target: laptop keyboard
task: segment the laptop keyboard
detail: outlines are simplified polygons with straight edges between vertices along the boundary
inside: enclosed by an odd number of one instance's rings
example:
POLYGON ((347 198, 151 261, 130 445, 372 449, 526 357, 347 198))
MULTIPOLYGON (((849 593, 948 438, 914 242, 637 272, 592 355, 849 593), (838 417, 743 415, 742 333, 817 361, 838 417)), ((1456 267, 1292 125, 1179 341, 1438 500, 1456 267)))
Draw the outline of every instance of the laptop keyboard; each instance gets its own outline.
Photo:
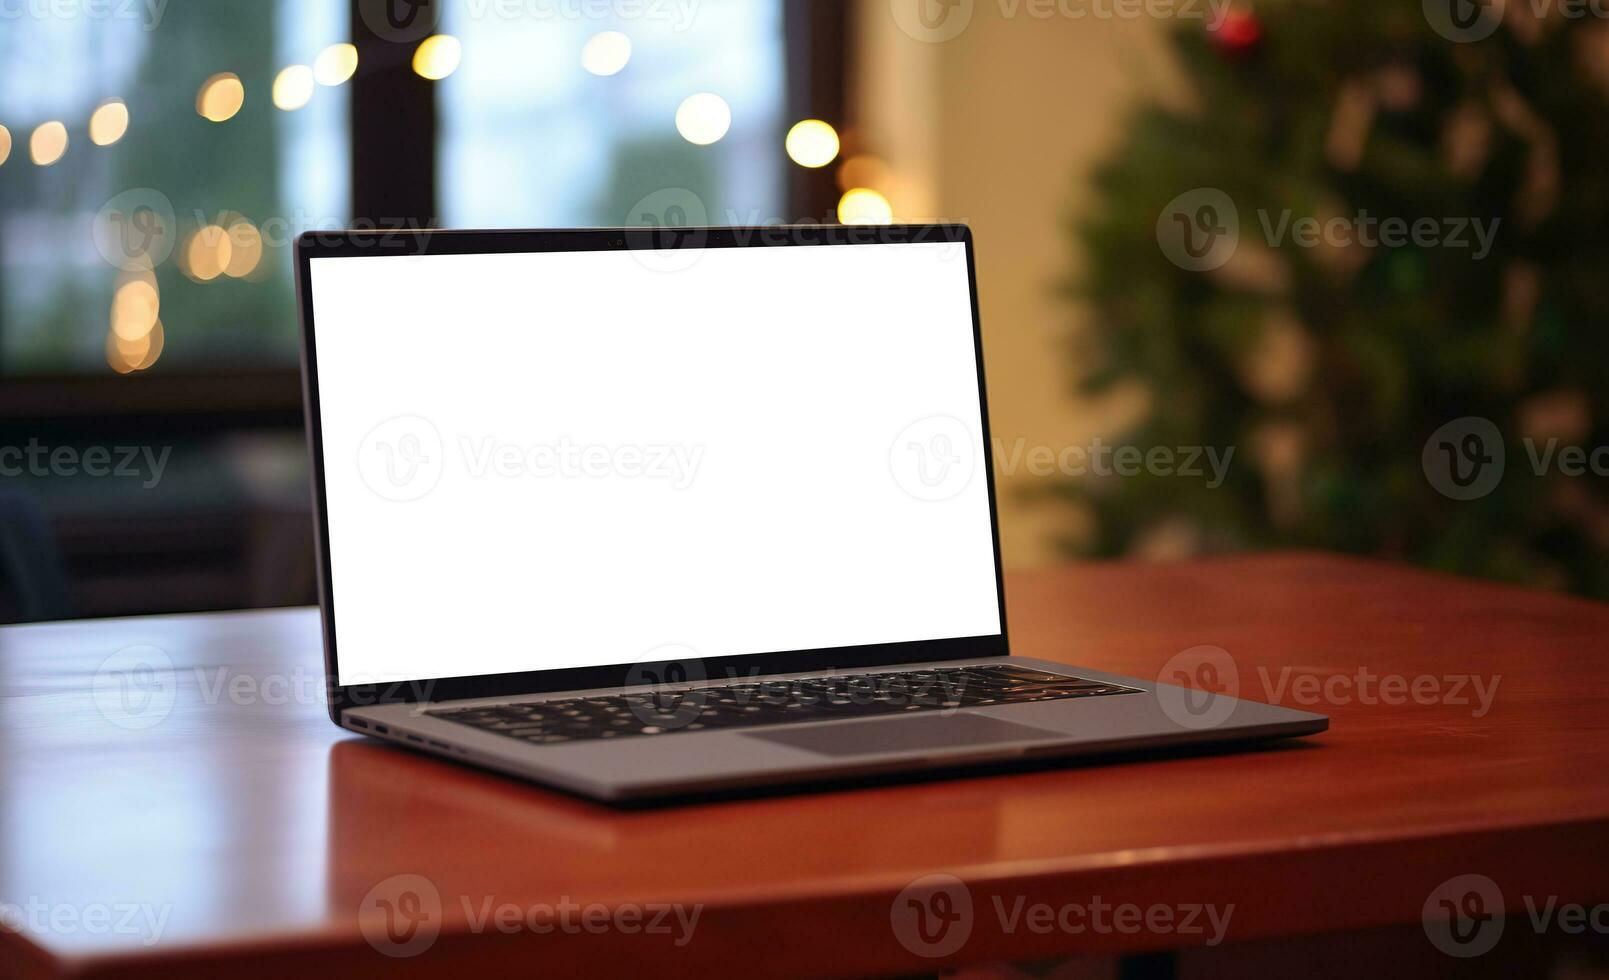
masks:
POLYGON ((527 703, 429 710, 426 715, 538 744, 821 721, 1139 693, 1132 688, 1004 664, 745 682, 712 687, 658 690, 527 703))

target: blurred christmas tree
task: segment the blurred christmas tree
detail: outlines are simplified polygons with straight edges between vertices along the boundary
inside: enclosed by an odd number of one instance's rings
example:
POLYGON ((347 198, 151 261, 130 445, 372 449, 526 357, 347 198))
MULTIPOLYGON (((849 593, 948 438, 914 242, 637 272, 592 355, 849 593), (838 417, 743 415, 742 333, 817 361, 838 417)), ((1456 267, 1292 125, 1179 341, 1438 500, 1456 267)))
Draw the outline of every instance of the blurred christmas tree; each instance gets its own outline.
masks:
POLYGON ((1144 410, 1118 441, 1139 447, 1234 446, 1237 451, 1224 484, 1159 474, 1080 478, 1056 489, 1083 510, 1090 533, 1064 543, 1074 553, 1103 556, 1305 546, 1398 557, 1442 569, 1609 596, 1609 476, 1562 472, 1557 451, 1540 475, 1531 457, 1564 447, 1608 447, 1609 227, 1609 22, 1596 16, 1537 18, 1529 3, 1463 0, 1267 1, 1232 13, 1215 31, 1186 24, 1174 37, 1193 105, 1140 110, 1121 153, 1098 173, 1099 213, 1075 226, 1087 270, 1073 291, 1093 312, 1070 346, 1081 390, 1089 396, 1138 389, 1144 410), (1436 491, 1420 458, 1432 432, 1469 415, 1491 420, 1501 433, 1504 476, 1489 493, 1462 501, 1436 491), (1386 217, 1404 221, 1408 240, 1381 243, 1386 217), (1303 218, 1321 221, 1316 239, 1296 234, 1303 218), (1496 231, 1483 251, 1471 218, 1496 231))

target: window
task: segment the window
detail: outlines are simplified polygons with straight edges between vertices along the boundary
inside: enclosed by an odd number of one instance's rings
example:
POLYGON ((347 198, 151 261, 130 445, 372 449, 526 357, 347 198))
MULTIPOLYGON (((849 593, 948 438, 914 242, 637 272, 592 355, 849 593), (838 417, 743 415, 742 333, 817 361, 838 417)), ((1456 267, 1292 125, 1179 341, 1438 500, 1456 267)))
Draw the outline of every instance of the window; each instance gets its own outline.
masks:
POLYGON ((760 223, 778 220, 783 212, 781 150, 784 68, 781 4, 755 0, 712 0, 695 4, 515 4, 519 18, 498 17, 496 4, 455 4, 446 8, 442 29, 462 40, 463 66, 440 85, 440 207, 444 225, 473 227, 641 225, 658 217, 698 224, 760 223), (717 142, 697 146, 678 129, 706 125, 717 142), (589 9, 639 13, 637 17, 581 15, 589 9))
MULTIPOLYGON (((413 180, 412 172, 379 174, 407 134, 373 129, 409 117, 386 106, 412 45, 351 48, 352 0, 275 0, 265 3, 105 4, 59 0, 8 7, 0 40, 0 116, 12 146, 0 169, 0 377, 207 373, 296 367, 296 332, 289 246, 299 232, 352 225, 366 186, 413 180), (353 64, 359 50, 382 51, 397 65, 353 64), (387 73, 385 85, 362 84, 366 72, 387 73), (370 128, 351 126, 366 111, 370 128)), ((370 217, 388 226, 424 223, 464 227, 765 223, 787 214, 782 136, 787 98, 784 0, 702 0, 698 3, 571 3, 554 0, 457 0, 440 3, 436 29, 460 42, 423 98, 434 101, 436 168, 417 180, 435 191, 430 213, 370 217)))
POLYGON ((316 85, 303 109, 276 110, 271 95, 277 73, 286 63, 308 63, 347 35, 344 4, 279 0, 261 4, 23 4, 11 7, 0 40, 0 122, 9 130, 11 152, 0 168, 0 375, 123 373, 135 370, 294 366, 296 346, 288 242, 307 225, 339 226, 347 223, 347 102, 343 87, 316 85))

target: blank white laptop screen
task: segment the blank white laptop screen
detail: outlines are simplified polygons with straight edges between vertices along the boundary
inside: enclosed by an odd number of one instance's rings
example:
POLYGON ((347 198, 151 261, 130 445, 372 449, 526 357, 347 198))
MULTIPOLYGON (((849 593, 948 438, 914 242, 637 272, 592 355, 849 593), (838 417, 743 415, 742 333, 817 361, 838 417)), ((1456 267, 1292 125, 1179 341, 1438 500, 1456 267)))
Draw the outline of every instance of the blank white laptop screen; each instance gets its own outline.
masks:
POLYGON ((333 611, 340 684, 358 684, 993 635, 1001 633, 966 254, 961 244, 916 243, 456 255, 323 257, 310 262, 333 611))

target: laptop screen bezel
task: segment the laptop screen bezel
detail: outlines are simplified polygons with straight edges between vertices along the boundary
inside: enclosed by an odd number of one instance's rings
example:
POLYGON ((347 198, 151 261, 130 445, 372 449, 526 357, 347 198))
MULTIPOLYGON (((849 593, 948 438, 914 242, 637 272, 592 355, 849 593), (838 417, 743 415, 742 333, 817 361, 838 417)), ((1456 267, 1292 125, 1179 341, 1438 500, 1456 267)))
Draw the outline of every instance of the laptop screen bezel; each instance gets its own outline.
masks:
POLYGON ((319 602, 330 713, 338 723, 343 710, 375 704, 457 700, 619 687, 644 680, 640 665, 629 663, 423 679, 385 684, 340 684, 319 395, 315 314, 310 266, 313 259, 384 255, 402 256, 677 248, 801 247, 938 242, 962 245, 965 252, 982 432, 982 466, 986 480, 1000 632, 990 635, 711 657, 700 663, 707 677, 758 676, 822 670, 855 669, 925 662, 1002 657, 1008 655, 1005 599, 972 236, 968 226, 957 224, 908 224, 875 226, 834 226, 824 225, 657 229, 587 229, 448 231, 386 229, 314 232, 299 236, 295 247, 305 420, 310 453, 319 602))

